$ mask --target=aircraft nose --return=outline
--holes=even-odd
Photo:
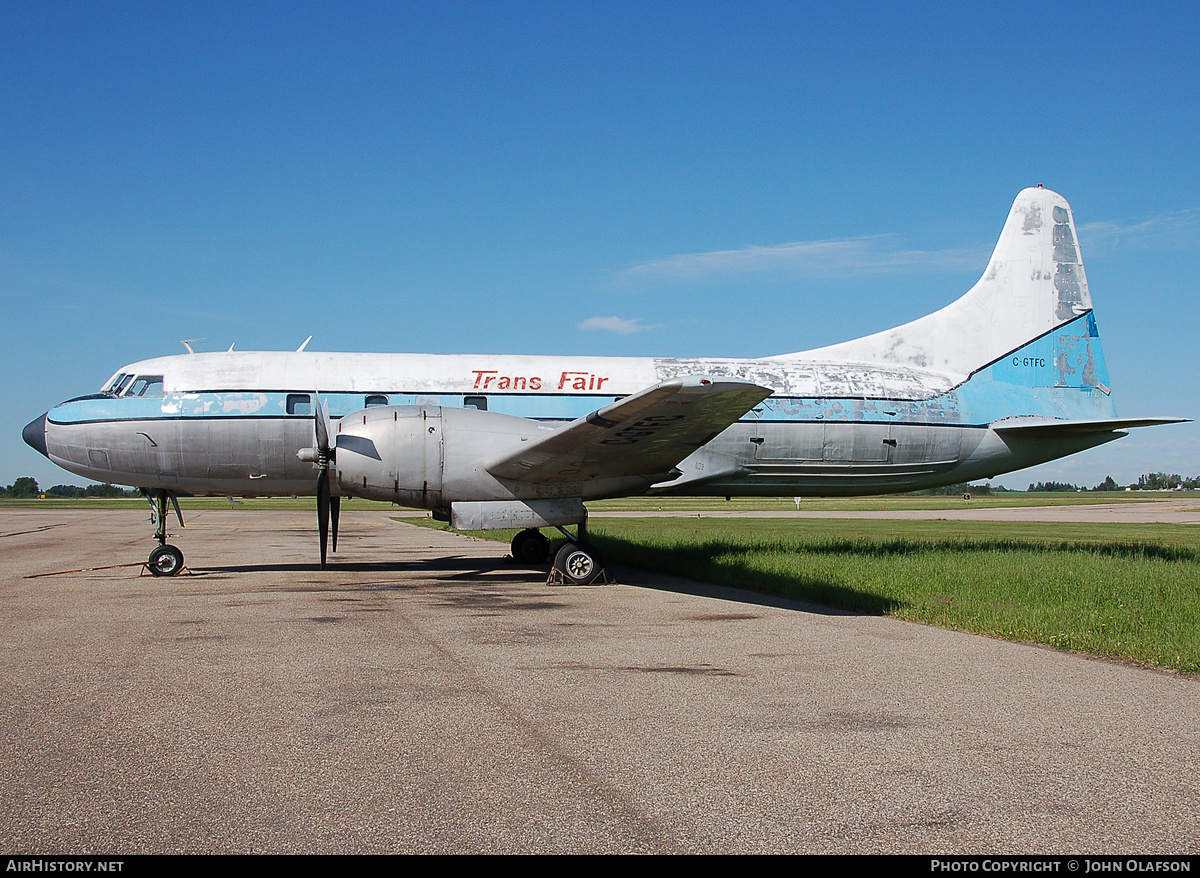
[[[22,432],[22,437],[27,444],[43,455],[48,457],[46,438],[46,426],[47,414],[43,414],[25,426]]]

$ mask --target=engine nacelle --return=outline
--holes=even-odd
[[[514,497],[513,491],[485,471],[484,466],[503,452],[556,428],[528,419],[475,409],[427,405],[373,407],[350,413],[341,419],[336,430],[336,480],[343,494],[433,510],[449,510],[452,502],[506,500]]]

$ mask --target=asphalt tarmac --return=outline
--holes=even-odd
[[[395,522],[386,511],[344,513],[338,554],[326,572],[316,566],[315,514],[234,510],[196,512],[172,540],[185,551],[192,574],[168,579],[140,577],[137,565],[153,545],[146,515],[135,512],[0,510],[0,710],[0,850],[9,853],[279,852],[294,853],[1200,853],[1200,679],[877,617],[852,615],[621,569],[618,584],[581,588],[546,585],[545,571],[503,563],[506,546]]]

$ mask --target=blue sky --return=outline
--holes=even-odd
[[[825,345],[905,322],[958,298],[980,275],[1018,190],[1041,182],[1072,202],[1119,414],[1200,416],[1196,361],[1200,245],[1199,101],[1200,8],[1193,4],[829,4],[367,4],[3,3],[0,10],[0,289],[5,303],[0,484],[33,474],[42,486],[80,482],[21,443],[20,427],[62,399],[93,391],[124,362],[183,351],[180,339],[205,338],[196,349],[294,349],[311,333],[310,350],[761,356]],[[1016,488],[1047,478],[1093,485],[1109,474],[1123,483],[1150,469],[1200,475],[1200,426],[1143,429],[1107,447],[996,480]]]

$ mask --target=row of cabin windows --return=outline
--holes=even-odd
[[[308,416],[312,414],[312,402],[310,394],[287,394],[285,409],[287,414],[292,415]],[[374,394],[365,396],[364,407],[387,406],[389,401],[387,395],[379,394]]]
[[[287,394],[285,407],[286,413],[290,415],[307,416],[312,415],[312,403],[311,394]],[[487,396],[464,396],[464,407],[473,407],[483,411],[487,410]],[[389,404],[388,396],[381,394],[372,394],[365,397],[364,407],[385,406]]]
[[[306,416],[311,414],[311,398],[309,394],[288,394],[286,408],[287,414]],[[463,400],[464,407],[472,407],[482,411],[488,411],[488,398],[484,395],[464,395]],[[380,394],[366,396],[364,407],[383,406],[388,404],[388,396]],[[624,395],[614,396],[614,402],[624,398]]]

